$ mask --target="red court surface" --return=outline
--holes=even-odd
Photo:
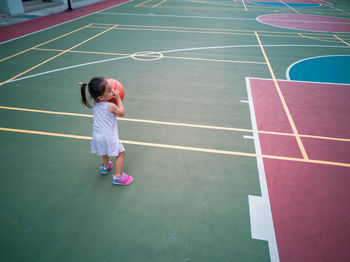
[[[350,256],[350,251],[349,247],[350,239],[350,229],[349,224],[350,218],[350,214],[348,202],[350,198],[350,176],[348,167],[333,166],[268,159],[264,159],[264,163],[273,219],[280,261],[287,262],[306,262],[315,261],[319,262],[326,261],[346,262]]]
[[[130,1],[131,0],[106,0],[101,2],[100,2],[75,9],[71,11],[67,11],[60,13],[50,15],[34,19],[20,23],[2,27],[0,29],[0,43],[13,39],[24,36],[31,33],[46,29],[53,26],[75,19],[103,10],[107,9],[122,3]]]
[[[311,4],[324,4],[327,2],[320,0],[285,0],[287,1],[283,1],[285,3],[287,4],[292,3]],[[253,2],[258,2],[275,3],[282,3],[282,2],[281,0],[234,0],[236,1]]]
[[[314,163],[306,163],[288,160],[264,159],[264,164],[278,249],[281,261],[348,261],[350,254],[350,228],[348,224],[350,220],[350,211],[348,207],[348,201],[350,197],[350,176],[349,167],[340,166],[344,163],[350,163],[350,142],[334,140],[334,138],[350,139],[350,85],[344,85],[278,80],[283,96],[300,135],[311,135],[319,137],[301,137],[303,144],[310,159],[337,162],[333,165]],[[273,80],[249,78],[258,130],[265,131],[290,132],[289,123]],[[289,157],[302,158],[296,139],[292,136],[259,134],[262,154]]]
[[[292,0],[288,0],[283,2],[287,4],[292,3],[305,3],[303,4],[308,3],[312,4],[319,3],[325,3],[321,0]],[[260,2],[277,3],[281,3],[281,1],[279,0],[252,0],[251,1],[256,2]],[[249,0],[244,0],[247,2],[249,2]]]
[[[315,15],[293,14],[268,14],[257,17],[257,20],[262,23],[269,25],[285,28],[301,30],[310,31],[327,32],[350,33],[350,19],[336,17]]]

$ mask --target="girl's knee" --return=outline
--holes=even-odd
[[[121,152],[118,157],[120,157],[124,158],[125,154],[125,150],[124,152]]]

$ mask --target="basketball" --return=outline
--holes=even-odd
[[[107,79],[111,85],[112,89],[115,90],[119,91],[120,93],[121,100],[125,99],[124,98],[124,89],[122,84],[118,81],[114,79]],[[115,98],[112,98],[112,99],[108,101],[111,102],[115,104],[117,104],[117,102]]]

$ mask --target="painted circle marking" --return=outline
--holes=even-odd
[[[137,52],[131,55],[131,59],[132,58],[136,60],[143,61],[153,61],[158,60],[164,57],[164,55],[162,53],[153,51],[140,51],[142,52]]]
[[[268,14],[257,17],[257,21],[269,25],[284,28],[295,29],[309,31],[325,32],[346,33],[350,33],[350,19],[346,18],[335,17],[327,16],[314,15],[292,14]]]
[[[325,83],[350,84],[350,77],[347,66],[350,62],[350,55],[330,55],[324,56],[312,57],[300,60],[294,63],[288,68],[286,73],[287,79],[297,81],[303,81]]]

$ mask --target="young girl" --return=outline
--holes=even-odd
[[[102,156],[103,163],[101,165],[100,171],[102,175],[106,175],[113,166],[112,162],[109,161],[109,157],[115,156],[116,175],[112,175],[112,182],[117,185],[127,185],[133,183],[133,178],[122,172],[123,166],[123,162],[125,154],[125,150],[119,139],[117,121],[116,116],[124,117],[124,107],[118,91],[113,90],[108,80],[102,77],[94,77],[88,84],[86,83],[81,84],[81,91],[82,103],[88,107],[92,108],[87,99],[86,94],[86,87],[88,87],[89,95],[94,99],[93,114],[94,121],[93,126],[93,137],[91,143],[91,152]],[[117,102],[117,105],[107,102],[112,98],[116,98]]]

